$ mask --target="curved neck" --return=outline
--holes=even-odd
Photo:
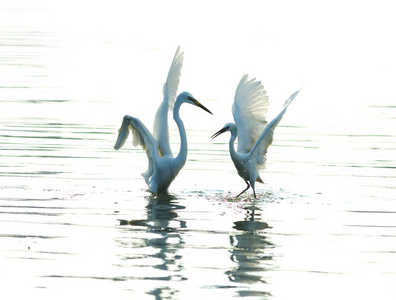
[[[177,161],[181,168],[183,167],[186,161],[187,157],[187,152],[188,148],[187,143],[187,139],[185,129],[183,122],[180,117],[179,112],[181,106],[180,102],[176,101],[174,105],[173,114],[173,118],[177,125],[179,130],[180,138],[180,150],[178,154],[175,159]]]
[[[229,131],[231,132],[231,136],[229,142],[229,149],[231,157],[233,158],[237,156],[237,152],[235,151],[234,144],[235,141],[237,136],[237,130],[236,128]]]

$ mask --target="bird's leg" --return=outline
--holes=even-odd
[[[257,199],[255,189],[255,184],[256,180],[254,179],[252,180],[250,180],[250,186],[252,187],[254,196],[254,204],[256,199]]]
[[[245,180],[246,184],[247,184],[247,188],[245,189],[240,193],[235,197],[237,198],[246,191],[248,190],[250,186],[249,182]]]
[[[254,212],[257,198],[256,196],[255,187],[255,183],[254,181],[252,185],[251,183],[251,188],[252,186],[254,196],[252,213],[254,216]]]

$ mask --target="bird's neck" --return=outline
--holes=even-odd
[[[181,104],[176,101],[173,112],[173,117],[178,127],[180,136],[180,150],[175,160],[181,169],[184,165],[186,161],[188,148],[187,143],[187,139],[185,129],[183,122],[180,117],[179,112]]]
[[[235,152],[234,143],[235,141],[237,136],[237,132],[238,131],[234,130],[232,131],[231,132],[231,136],[229,142],[229,148],[230,154],[232,159],[234,160],[237,156],[238,155],[236,151]]]

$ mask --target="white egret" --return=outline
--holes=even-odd
[[[255,187],[255,181],[263,183],[258,170],[264,168],[267,150],[273,140],[274,130],[279,123],[290,104],[297,95],[299,90],[292,94],[284,104],[283,109],[269,124],[265,116],[268,110],[269,104],[268,97],[261,82],[255,79],[247,80],[248,75],[244,75],[240,81],[236,91],[232,111],[235,123],[228,123],[220,130],[213,135],[212,139],[227,131],[231,131],[231,137],[229,141],[229,149],[232,160],[239,174],[246,182],[247,188],[237,195],[239,196],[251,187],[252,187],[255,199],[256,198]],[[238,147],[236,152],[234,148],[234,142],[238,136]]]
[[[183,92],[176,97],[182,66],[184,52],[180,53],[180,46],[177,50],[173,60],[165,83],[163,89],[164,98],[157,111],[154,122],[153,134],[151,134],[144,124],[138,119],[128,115],[124,116],[122,124],[119,130],[118,138],[114,147],[117,150],[123,146],[129,135],[131,129],[133,136],[132,142],[135,147],[140,145],[146,153],[148,158],[149,163],[148,170],[142,174],[148,186],[148,190],[153,193],[167,193],[168,188],[186,162],[187,154],[187,139],[184,125],[179,115],[180,106],[184,103],[188,103],[199,107],[212,114],[209,110],[198,101],[188,92]],[[174,158],[171,150],[169,140],[168,115],[168,110],[173,110],[173,118],[178,127],[181,141],[179,154]]]

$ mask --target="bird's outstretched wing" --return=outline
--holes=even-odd
[[[175,101],[179,83],[180,82],[181,70],[183,64],[184,56],[184,52],[180,52],[180,46],[179,46],[175,54],[169,71],[168,74],[166,82],[164,85],[164,97],[165,99],[167,94],[169,104],[168,108],[169,110],[173,110],[173,108]],[[167,87],[167,92],[165,88],[165,87]]]
[[[246,74],[241,79],[236,90],[234,102],[232,108],[233,117],[238,129],[238,152],[247,153],[251,150],[254,144],[268,123],[265,116],[268,110],[269,102],[267,94],[261,82],[256,80],[255,78],[248,81],[248,75]]]
[[[132,143],[134,147],[141,146],[148,156],[149,160],[153,158],[158,155],[158,144],[154,137],[140,120],[129,115],[125,115],[121,126],[119,130],[118,138],[114,147],[117,150],[121,148],[125,143],[129,135],[129,131],[132,131]]]
[[[285,102],[282,111],[267,125],[262,133],[259,137],[251,150],[250,157],[256,162],[258,169],[264,168],[266,158],[267,148],[272,144],[273,140],[274,131],[277,126],[281,120],[288,107],[297,95],[300,90],[298,90],[291,95]]]
[[[174,57],[169,71],[166,82],[164,83],[163,90],[164,98],[157,111],[154,122],[153,133],[158,142],[159,146],[159,151],[160,155],[172,155],[169,142],[168,112],[168,110],[172,110],[175,102],[177,92],[181,74],[181,70],[183,62],[184,56],[184,52],[180,53],[180,47],[178,47]]]

